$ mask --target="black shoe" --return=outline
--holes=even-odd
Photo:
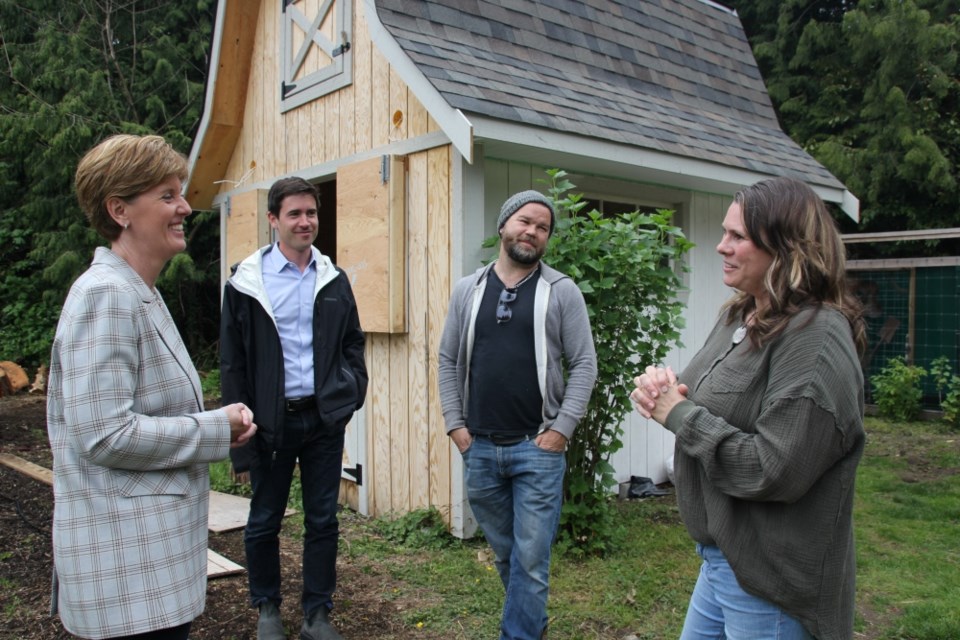
[[[627,498],[642,498],[669,495],[671,491],[667,489],[661,489],[654,484],[652,479],[645,477],[631,476],[630,479],[629,489],[627,493]]]
[[[300,633],[300,640],[345,640],[341,636],[329,621],[328,617],[329,613],[327,606],[321,605],[306,617],[303,622]]]
[[[257,628],[257,640],[286,640],[279,610],[277,604],[273,602],[267,601],[260,605],[259,610],[259,616]]]

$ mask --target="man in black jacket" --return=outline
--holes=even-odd
[[[279,611],[280,591],[279,533],[295,466],[299,463],[305,525],[302,602],[304,619],[300,637],[305,640],[343,640],[328,619],[335,587],[338,537],[337,503],[346,423],[363,404],[368,380],[364,359],[364,335],[361,329],[356,304],[347,276],[312,245],[318,233],[318,191],[313,185],[298,177],[279,179],[269,190],[267,216],[278,240],[242,260],[225,286],[221,328],[221,375],[223,403],[245,402],[257,417],[259,430],[255,441],[231,454],[236,472],[249,471],[253,492],[245,536],[245,543],[252,605],[259,608],[258,640],[285,640]]]

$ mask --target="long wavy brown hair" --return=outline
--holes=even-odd
[[[772,256],[772,261],[764,277],[763,286],[768,295],[769,305],[758,312],[754,296],[740,291],[723,306],[728,312],[728,323],[744,319],[751,313],[755,314],[747,335],[754,347],[759,347],[783,333],[792,317],[804,309],[826,307],[837,309],[848,319],[858,352],[862,355],[866,346],[866,334],[861,304],[847,289],[845,250],[836,224],[821,198],[805,183],[793,178],[780,177],[759,182],[736,193],[733,199],[741,208],[745,228],[750,239],[758,248]]]

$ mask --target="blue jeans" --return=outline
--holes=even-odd
[[[551,550],[559,519],[566,462],[564,452],[549,452],[538,447],[531,439],[509,446],[496,446],[488,439],[477,437],[464,453],[465,481],[469,503],[485,536],[496,556],[496,566],[505,589],[505,596],[501,624],[501,640],[539,640],[547,624],[546,611]]]
[[[250,472],[253,494],[244,538],[252,606],[256,607],[268,600],[278,604],[282,601],[278,537],[287,503],[294,469],[299,460],[305,530],[303,549],[303,585],[302,604],[304,613],[308,615],[321,605],[332,607],[332,597],[336,584],[336,563],[339,527],[337,516],[344,438],[345,423],[335,426],[323,425],[315,408],[298,413],[287,413],[275,460],[272,451],[260,450]]]
[[[703,559],[700,572],[687,612],[681,640],[813,640],[813,636],[793,617],[771,602],[745,592],[740,586],[726,558],[718,547],[697,544],[697,552]]]

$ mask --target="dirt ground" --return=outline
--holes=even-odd
[[[53,507],[53,488],[0,464],[0,639],[55,640],[70,638],[58,620],[50,616],[51,530]],[[424,637],[422,632],[404,627],[401,616],[408,604],[393,597],[395,583],[385,569],[365,560],[345,559],[342,555],[338,561],[338,588],[332,620],[347,640],[404,640]],[[206,610],[194,623],[191,640],[252,640],[256,638],[256,612],[248,606],[246,574],[211,579],[208,583]],[[45,424],[45,397],[20,394],[0,399],[0,452],[13,454],[50,469],[51,459]],[[281,539],[281,557],[284,592],[289,595],[282,605],[284,623],[291,637],[296,637],[301,621],[299,606],[301,544],[284,535]],[[244,566],[243,531],[209,535],[209,548]],[[350,525],[360,517],[346,511],[341,517],[341,536],[348,540],[352,534]],[[454,640],[455,635],[435,636],[437,640]]]

